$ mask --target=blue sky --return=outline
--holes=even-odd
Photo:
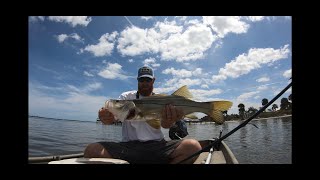
[[[246,109],[252,106],[259,109],[263,98],[270,100],[289,84],[292,71],[292,18],[287,16],[271,16],[267,17],[255,16],[236,17],[226,16],[220,17],[214,16],[89,16],[29,16],[28,31],[29,114],[54,118],[73,119],[88,121],[95,121],[99,110],[107,99],[117,99],[122,92],[138,89],[136,77],[138,68],[144,65],[154,68],[156,78],[154,92],[170,94],[183,85],[187,85],[196,101],[228,100],[234,102],[227,114],[238,113],[238,104],[243,103]],[[291,93],[291,88],[275,102],[280,108],[280,101],[282,97],[288,97]]]

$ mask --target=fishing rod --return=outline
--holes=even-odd
[[[214,147],[212,146],[209,151],[209,153],[207,158],[205,162],[205,164],[210,164],[212,157],[212,155],[214,151]],[[220,129],[219,138],[221,138],[222,133],[222,129]],[[220,146],[220,144],[217,145]]]
[[[292,86],[292,82],[290,82],[282,91],[269,102],[263,107],[253,115],[249,118],[243,122],[235,128],[220,138],[215,139],[215,140],[205,147],[199,151],[193,154],[177,163],[178,164],[179,164],[188,160],[200,154],[205,151],[209,150],[210,148],[218,145],[223,140],[235,132],[239,129],[243,127],[247,124],[254,118],[259,114],[262,112],[270,105],[276,100]]]

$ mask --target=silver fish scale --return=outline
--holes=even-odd
[[[141,99],[133,100],[133,101],[136,105],[143,104],[147,105],[148,104],[162,105],[171,104],[175,106],[195,107],[207,107],[210,102],[198,102],[181,97],[177,96],[166,96],[162,97],[149,97]]]
[[[139,108],[144,115],[152,113],[161,113],[162,110],[165,105],[170,104],[183,109],[184,113],[187,114],[194,112],[199,112],[208,113],[208,109],[210,109],[210,105],[211,106],[209,102],[199,102],[193,101],[182,97],[176,96],[174,96],[170,95],[172,96],[154,97],[149,97],[141,99],[136,100],[132,100],[135,104],[137,108]]]

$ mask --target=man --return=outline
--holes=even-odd
[[[84,151],[84,157],[89,158],[94,157],[99,158],[97,157],[113,158],[125,160],[132,164],[139,163],[157,163],[155,164],[170,163],[172,164],[177,163],[202,149],[201,146],[197,140],[192,139],[188,139],[165,141],[161,128],[157,129],[152,127],[144,121],[128,121],[124,120],[122,124],[122,142],[100,142],[89,144]],[[127,100],[143,98],[147,96],[153,96],[153,87],[155,80],[153,70],[149,67],[143,66],[138,71],[138,91],[133,91],[122,93],[119,98],[121,100]],[[164,128],[170,128],[177,121],[183,118],[183,110],[175,107],[170,103],[163,108],[162,115],[161,126]],[[99,111],[99,119],[105,124],[113,124],[116,120],[113,114],[103,107]],[[196,156],[184,162],[185,163],[192,163],[196,160],[197,156]]]

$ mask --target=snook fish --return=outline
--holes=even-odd
[[[117,119],[123,122],[124,120],[141,121],[145,121],[151,126],[158,129],[160,128],[161,114],[163,109],[167,104],[171,104],[176,107],[182,109],[185,115],[187,115],[196,112],[201,112],[206,114],[212,118],[215,123],[220,124],[224,123],[224,118],[222,112],[228,110],[232,106],[232,102],[228,101],[218,101],[202,102],[198,102],[191,100],[192,95],[187,88],[187,86],[183,86],[170,95],[157,94],[152,96],[144,97],[143,99],[125,100],[116,100],[112,99],[105,102],[105,108],[109,110]],[[127,118],[130,116],[130,119]]]

